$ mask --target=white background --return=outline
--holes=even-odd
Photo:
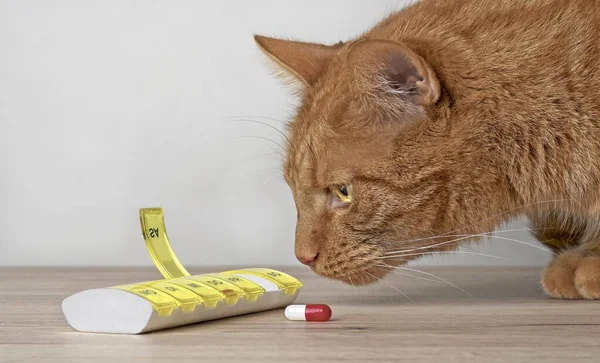
[[[229,122],[239,117],[263,121],[281,129],[295,105],[287,90],[270,73],[252,39],[254,33],[333,43],[356,36],[405,3],[397,0],[260,1],[224,0],[180,1],[86,1],[0,0],[0,265],[150,265],[138,221],[138,208],[159,206],[165,209],[167,227],[173,246],[185,265],[274,265],[297,264],[293,254],[295,210],[291,196],[280,175],[279,147],[269,141],[241,136],[258,136],[280,141],[279,133],[257,123]],[[422,263],[463,264],[543,264],[549,254],[534,248],[502,240],[481,247],[479,251],[506,257],[508,261],[464,255],[431,258]],[[526,232],[501,235],[532,241]]]

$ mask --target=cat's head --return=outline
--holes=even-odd
[[[451,98],[443,93],[440,78],[428,62],[405,44],[380,40],[363,40],[332,45],[315,44],[255,36],[255,40],[280,73],[298,86],[301,103],[289,127],[289,139],[284,166],[284,176],[292,192],[297,210],[295,251],[297,258],[321,275],[355,284],[370,283],[390,271],[386,265],[396,266],[421,256],[423,252],[453,249],[457,245],[446,239],[426,239],[462,223],[460,210],[470,197],[460,192],[478,180],[472,173],[459,171],[469,150],[458,140],[453,144],[452,132],[461,132],[459,127],[451,128],[448,121]]]

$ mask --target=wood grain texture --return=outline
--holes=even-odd
[[[411,297],[412,303],[387,284],[355,289],[317,277],[305,269],[278,267],[302,280],[305,284],[297,303],[327,303],[333,308],[333,320],[327,323],[291,322],[284,318],[282,309],[198,324],[137,336],[78,333],[68,326],[60,308],[61,301],[70,294],[86,289],[160,278],[152,269],[128,268],[83,268],[79,269],[35,268],[0,268],[0,362],[245,362],[395,362],[402,361],[425,362],[509,362],[532,361],[537,362],[600,361],[600,302],[554,300],[544,296],[539,283],[540,269],[502,268],[429,268],[424,271],[436,274],[470,292],[470,296],[446,284],[419,280],[396,274],[386,281]],[[190,268],[195,273],[225,270],[232,267]]]

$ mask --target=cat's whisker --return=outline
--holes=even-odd
[[[470,236],[474,236],[470,234],[463,234],[461,235],[439,235],[414,239],[408,240],[404,240],[396,242],[394,243],[399,244],[410,243],[424,241],[438,239],[450,237],[456,237],[463,236],[465,237]],[[389,253],[395,253],[395,251],[391,251],[393,252],[386,252],[386,254]]]
[[[280,123],[287,126],[288,124],[288,122],[273,118],[264,116],[239,116],[237,117],[229,117],[225,119],[229,120],[248,119],[261,119],[268,120]]]
[[[358,275],[360,276],[360,283],[364,285],[365,283],[364,277],[362,275]]]
[[[471,252],[475,252],[475,249],[470,246],[466,244],[462,244],[461,243],[460,248],[465,249]]]
[[[436,275],[424,271],[403,267],[396,267],[396,269],[404,270],[406,271],[410,271],[427,275],[428,276],[432,277],[450,285],[459,290],[465,293],[470,296],[472,296],[472,294],[467,291],[444,279]]]
[[[407,243],[450,237],[464,237],[453,240],[427,246],[410,249],[406,249],[386,252],[385,254],[392,254],[408,252],[412,252],[417,250],[428,249],[435,247],[440,246],[459,241],[480,237],[490,236],[499,239],[507,239],[504,237],[492,236],[496,233],[523,231],[533,231],[550,229],[552,228],[521,229],[486,232],[477,234],[454,234],[463,229],[469,228],[493,218],[525,208],[546,203],[555,203],[569,201],[573,201],[579,203],[575,200],[569,199],[556,199],[526,204],[486,218],[474,223],[440,235],[395,242],[398,243]],[[548,249],[525,242],[512,239],[508,239],[514,242],[525,244],[556,256],[556,254]]]
[[[407,273],[399,272],[401,271],[396,271],[394,266],[388,265],[381,265],[377,264],[379,265],[375,265],[375,267],[391,272],[404,276],[410,277],[415,279],[427,281],[431,282],[440,283],[440,281],[412,275]]]
[[[355,288],[356,286],[353,281],[351,277],[354,274],[351,274],[347,276],[349,281],[350,281],[350,285],[352,286],[352,290],[355,297],[358,296],[357,292]]]
[[[252,160],[259,159],[273,159],[278,161],[282,161],[282,157],[279,153],[275,152],[273,153],[261,154],[255,155],[251,158]]]
[[[410,301],[413,302],[414,302],[410,297],[396,287],[392,285],[383,279],[379,278],[376,276],[372,274],[367,271],[363,271],[367,274],[371,276],[376,279],[376,280],[384,283],[392,288],[401,294]]]
[[[407,249],[394,251],[394,253],[405,253],[412,252],[420,250],[429,249],[465,240],[480,237],[482,234],[476,234],[472,235],[456,235],[459,236],[464,236],[460,238],[453,239],[449,241],[442,242],[426,246],[416,247],[418,248]],[[531,247],[536,248],[556,256],[556,254],[550,250],[530,243],[515,239],[504,237],[494,236],[494,238],[513,242],[530,246]],[[444,237],[455,237],[452,235],[447,235]]]
[[[249,135],[245,136],[240,136],[233,139],[249,138],[253,138],[260,139],[271,142],[279,147],[284,151],[282,152],[286,152],[286,148],[284,146],[277,142],[266,137],[252,135]]]
[[[462,236],[462,237],[430,245],[424,246],[408,249],[406,249],[391,251],[385,254],[386,255],[404,253],[408,253],[412,252],[426,249],[430,249],[434,247],[437,247],[456,242],[464,241],[465,240],[472,239],[477,237],[477,235],[449,235],[443,237],[447,237]]]
[[[501,230],[497,230],[489,232],[484,232],[477,234],[454,234],[452,235],[444,234],[433,236],[414,239],[408,240],[404,240],[396,242],[397,244],[416,242],[428,240],[448,237],[475,236],[484,236],[488,235],[492,237],[497,233],[519,232],[524,231],[524,232],[533,231],[538,231],[551,229],[553,228],[527,228],[517,229]]]
[[[288,144],[290,141],[286,134],[279,129],[267,123],[261,121],[248,119],[231,119],[233,120],[225,121],[225,123],[240,122],[254,123],[263,125],[276,131],[287,140]]]
[[[510,259],[504,257],[481,253],[465,251],[433,251],[431,252],[426,252],[406,254],[394,255],[384,256],[376,258],[376,260],[397,259],[402,257],[415,256],[421,256],[433,254],[461,254],[481,256],[509,261]]]

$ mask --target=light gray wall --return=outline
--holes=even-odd
[[[0,0],[0,265],[141,265],[150,263],[140,232],[138,207],[162,206],[166,212],[167,227],[174,246],[185,264],[296,264],[293,251],[295,211],[289,191],[279,175],[279,146],[265,140],[240,136],[258,136],[280,141],[278,133],[259,124],[227,122],[238,117],[264,121],[280,129],[294,106],[286,90],[270,74],[253,42],[252,33],[293,37],[312,41],[335,42],[358,34],[405,2],[396,0],[276,1],[209,0],[197,1],[84,1]],[[428,259],[426,263],[464,264],[510,263],[514,264],[543,263],[549,257],[545,252],[503,240],[483,247],[482,251],[507,257],[509,261],[463,255]],[[506,236],[532,241],[525,233],[511,233]]]

